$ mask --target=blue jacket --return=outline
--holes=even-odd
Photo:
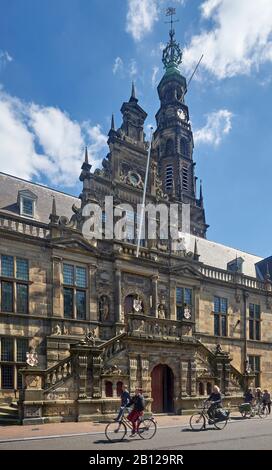
[[[130,402],[131,400],[129,392],[126,390],[121,393],[121,406],[127,406]]]

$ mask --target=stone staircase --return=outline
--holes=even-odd
[[[5,403],[0,403],[0,426],[15,425],[21,424],[20,423],[17,401],[9,404]]]

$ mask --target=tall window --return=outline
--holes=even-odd
[[[166,190],[171,190],[173,185],[173,167],[172,165],[168,165],[166,166],[165,175],[165,186]]]
[[[253,340],[260,340],[261,338],[261,327],[260,329],[261,322],[261,318],[260,305],[254,304],[250,304],[249,307],[249,338]]]
[[[259,387],[260,385],[260,374],[261,370],[260,363],[260,356],[249,356],[249,364],[251,369],[254,374],[255,372],[255,387]]]
[[[11,312],[24,313],[24,314],[28,313],[28,305],[29,303],[28,299],[29,279],[29,267],[28,260],[21,258],[8,255],[1,255],[1,306],[1,311],[6,312]],[[16,299],[16,302],[13,300]]]
[[[227,299],[219,297],[214,297],[214,334],[217,336],[227,336],[227,321],[228,303]]]
[[[87,275],[86,268],[69,264],[63,264],[63,277],[64,315],[65,318],[76,318],[80,320],[86,320],[86,309],[87,287]]]
[[[185,319],[189,320],[191,316],[192,308],[192,289],[188,288],[179,287],[177,288],[176,289],[176,303],[177,319],[180,320]]]
[[[186,192],[189,188],[189,179],[188,168],[185,166],[183,166],[182,169],[182,182],[183,188]]]
[[[166,143],[166,155],[172,155],[174,151],[174,144],[172,139],[168,139]]]
[[[29,342],[28,338],[0,337],[0,347],[1,351],[0,362],[0,389],[20,389],[22,386],[22,377],[19,371],[21,368],[25,367],[26,359],[26,354],[28,350],[29,346]]]
[[[188,148],[189,150],[188,141],[187,143],[186,139],[182,138],[180,140],[180,151],[183,156],[188,156]]]

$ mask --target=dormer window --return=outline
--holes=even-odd
[[[18,202],[20,213],[22,216],[34,218],[35,216],[36,206],[37,196],[32,192],[28,190],[23,190],[18,192]]]

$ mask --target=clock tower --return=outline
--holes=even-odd
[[[160,107],[156,115],[157,128],[154,134],[153,148],[158,163],[159,173],[164,191],[173,202],[177,202],[190,204],[191,208],[191,233],[197,236],[206,238],[207,225],[206,225],[202,194],[197,198],[196,189],[195,164],[193,160],[193,152],[194,146],[193,135],[190,122],[188,107],[185,102],[185,97],[187,90],[187,84],[186,79],[180,72],[179,67],[182,61],[182,51],[175,39],[175,32],[173,28],[173,23],[171,20],[171,28],[169,33],[170,39],[163,53],[162,61],[165,69],[165,72],[158,86],[158,93],[160,101]]]

